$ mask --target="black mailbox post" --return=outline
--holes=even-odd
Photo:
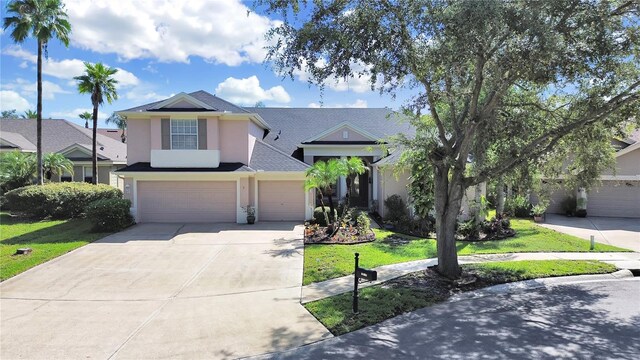
[[[359,253],[355,253],[355,262],[354,281],[353,304],[353,313],[358,313],[358,285],[360,280],[367,281],[373,281],[377,280],[377,271],[373,270],[364,269],[359,267]]]

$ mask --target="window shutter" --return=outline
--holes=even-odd
[[[206,150],[207,148],[207,119],[198,119],[198,149],[201,150]]]
[[[162,148],[163,150],[167,150],[171,149],[170,123],[170,119],[166,118],[162,118],[164,119],[161,119],[161,138]]]

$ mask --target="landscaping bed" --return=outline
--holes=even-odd
[[[304,244],[360,244],[374,241],[376,239],[376,235],[372,230],[362,233],[355,227],[347,227],[349,228],[342,227],[337,230],[336,233],[331,236],[331,232],[329,232],[327,227],[322,227],[311,225],[305,228]]]
[[[616,270],[615,266],[596,261],[544,260],[542,261],[526,261],[498,262],[462,265],[464,277],[459,281],[452,281],[443,277],[433,269],[413,273],[373,286],[359,290],[359,314],[352,314],[352,293],[346,293],[305,304],[306,308],[336,336],[378,323],[404,313],[445,301],[453,295],[499,284],[545,277],[611,273]]]

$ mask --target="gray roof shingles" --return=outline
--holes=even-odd
[[[248,113],[248,111],[227,101],[222,99],[203,90],[199,90],[188,94],[194,98],[210,106],[216,110],[221,112],[242,113]],[[167,99],[154,102],[120,111],[133,112],[138,112],[146,111],[154,107]]]
[[[42,123],[43,129],[43,153],[55,152],[59,152],[75,144],[77,144],[90,149],[92,141],[92,129],[87,129],[67,121],[58,119],[43,119]],[[0,119],[0,131],[16,133],[22,135],[25,139],[34,144],[36,143],[36,119]],[[97,133],[98,153],[100,156],[113,161],[126,161],[126,157],[127,151],[126,144],[103,135]]]
[[[305,171],[310,166],[294,158],[272,146],[267,144],[260,140],[256,140],[253,150],[249,166],[252,169],[258,171]]]
[[[284,108],[250,107],[245,109],[252,113],[257,113],[270,125],[271,131],[263,141],[268,144],[273,146],[290,155],[295,151],[302,142],[324,131],[342,123],[347,122],[372,134],[380,139],[384,139],[392,135],[403,133],[411,136],[415,134],[414,128],[399,114],[389,109],[383,108]]]

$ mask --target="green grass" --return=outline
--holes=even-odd
[[[89,221],[83,219],[61,220],[48,220],[38,221],[21,218],[13,217],[6,213],[0,213],[0,281],[5,280],[35,266],[103,237],[109,233],[92,233]],[[17,249],[26,247],[33,248],[32,253],[27,255],[14,255]]]
[[[381,322],[392,317],[446,300],[449,296],[448,288],[442,284],[440,289],[434,289],[440,282],[434,282],[432,288],[416,287],[399,287],[390,285],[393,281],[359,290],[359,314],[352,314],[352,293],[346,293],[305,304],[306,308],[336,336]],[[543,277],[609,273],[615,271],[615,266],[595,261],[544,260],[546,261],[526,261],[500,262],[464,265],[463,270],[467,272],[472,272],[487,285],[497,284]],[[407,277],[415,275],[410,273]]]
[[[435,239],[420,239],[404,236],[413,240],[403,245],[393,245],[385,242],[384,238],[395,233],[386,230],[374,229],[376,240],[370,243],[355,245],[309,245],[305,246],[304,276],[303,281],[304,285],[350,274],[353,272],[353,257],[355,252],[360,253],[360,263],[362,267],[371,268],[379,266],[435,257],[437,256]],[[565,234],[536,225],[533,221],[524,219],[511,219],[511,225],[518,232],[515,237],[503,240],[480,242],[457,242],[458,255],[508,253],[521,252],[589,252],[589,241]],[[612,252],[629,250],[603,244],[596,243],[595,252]]]

